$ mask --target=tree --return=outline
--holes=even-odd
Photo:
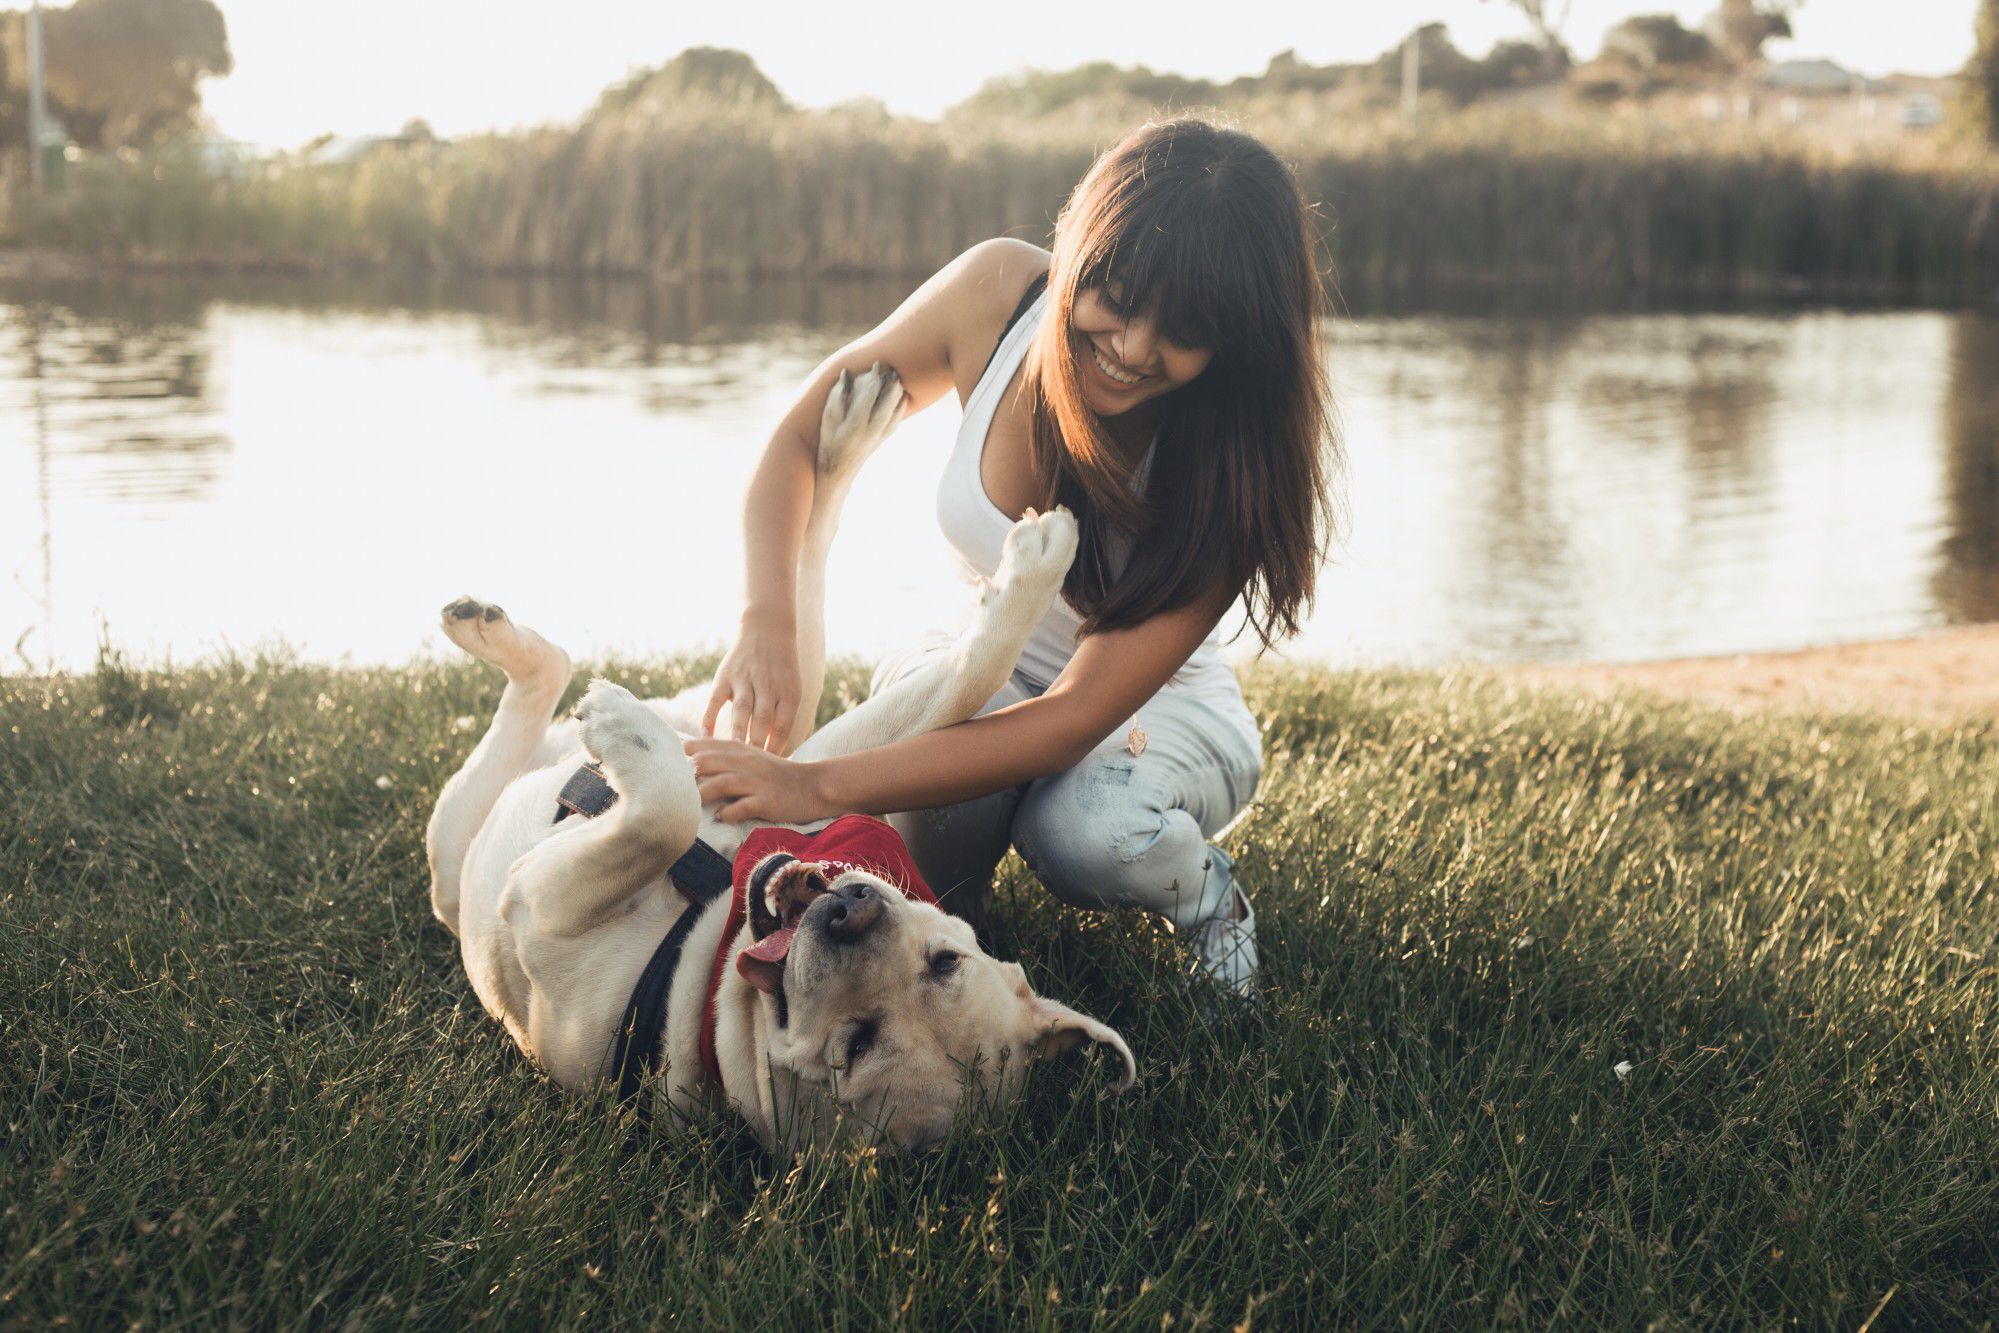
[[[604,91],[591,115],[595,117],[641,105],[672,107],[689,102],[703,102],[784,111],[789,105],[782,93],[746,53],[726,48],[698,47],[686,49],[657,69],[643,70]]]
[[[1697,68],[1713,61],[1717,51],[1709,37],[1684,27],[1676,17],[1668,14],[1637,16],[1619,23],[1606,34],[1602,53],[1605,58],[1627,65],[1649,78],[1672,68]]]
[[[1792,36],[1790,15],[1803,0],[1721,0],[1718,8],[1703,24],[1706,33],[1725,56],[1738,66],[1752,65],[1762,60],[1762,47],[1768,40]]]
[[[1504,0],[1512,7],[1519,11],[1529,24],[1542,51],[1547,68],[1551,71],[1566,69],[1571,62],[1569,51],[1561,35],[1570,15],[1572,0]]]
[[[1539,81],[1546,76],[1545,51],[1517,42],[1500,42],[1483,61],[1461,52],[1452,41],[1444,24],[1433,22],[1419,27],[1408,37],[1363,69],[1363,77],[1378,85],[1396,86],[1401,82],[1406,48],[1413,42],[1418,52],[1422,91],[1444,95],[1459,103],[1467,103],[1493,92]]]
[[[46,86],[50,105],[77,143],[94,148],[147,147],[187,131],[196,123],[203,78],[229,74],[233,65],[224,18],[212,0],[77,0],[70,8],[45,10]],[[8,103],[25,90],[25,62],[17,63],[9,50]],[[18,28],[21,15],[10,15],[10,28]]]

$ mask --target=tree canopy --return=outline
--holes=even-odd
[[[789,108],[784,95],[745,52],[725,48],[699,47],[686,49],[661,66],[640,72],[604,91],[590,115],[594,117],[649,105],[669,106],[690,100],[777,110]]]
[[[1706,32],[1723,54],[1738,65],[1750,65],[1762,59],[1762,46],[1771,39],[1791,37],[1792,31],[1789,15],[1798,7],[1799,0],[1721,0],[1719,6],[1704,24]]]
[[[77,143],[90,148],[147,147],[190,130],[198,122],[201,80],[230,73],[233,63],[224,18],[212,0],[76,0],[69,8],[43,10],[46,88],[50,108]],[[5,56],[5,85],[0,97],[0,131],[10,144],[22,142],[26,118],[27,84],[25,14],[0,13],[0,46]]]

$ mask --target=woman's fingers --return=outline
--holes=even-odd
[[[753,737],[762,737],[761,747],[773,754],[784,755],[794,725],[798,704],[797,698],[778,690],[773,694],[767,722],[760,720],[752,733]]]
[[[756,694],[754,687],[746,683],[735,691],[732,701],[731,724],[732,739],[741,742],[746,740],[750,730],[753,710],[755,706]]]
[[[768,749],[775,722],[774,710],[769,696],[760,693],[752,717],[747,739],[749,743],[763,749]]]
[[[703,806],[719,801],[733,800],[749,794],[751,788],[741,775],[733,773],[719,773],[704,777],[697,777],[697,791]]]
[[[713,736],[716,722],[722,708],[732,696],[732,689],[722,676],[717,676],[703,718],[703,734]]]
[[[759,778],[768,778],[769,758],[754,748],[737,749],[728,740],[695,738],[686,742],[684,747],[693,766],[699,800],[703,806],[718,806],[716,817],[726,822],[769,817],[772,806],[771,795]]]

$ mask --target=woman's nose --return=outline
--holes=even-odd
[[[1119,360],[1129,369],[1144,371],[1153,358],[1158,338],[1153,321],[1142,316],[1129,321],[1124,326],[1120,338],[1114,341],[1114,349]]]

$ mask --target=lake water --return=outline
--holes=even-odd
[[[435,608],[460,591],[496,599],[575,651],[665,652],[724,643],[737,614],[740,492],[766,435],[813,364],[895,305],[901,286],[858,284],[709,291],[495,280],[444,286],[225,280],[128,280],[0,290],[0,671],[89,663],[101,636],[145,660],[181,660],[283,640],[313,659],[393,663],[436,648]],[[1376,663],[1619,660],[1770,649],[1889,636],[1999,616],[1999,317],[1971,312],[1767,312],[1747,313],[1369,315],[1333,327],[1332,366],[1348,454],[1349,528],[1295,656]],[[966,597],[933,521],[933,490],[959,413],[949,401],[904,424],[856,486],[833,561],[828,633],[835,653],[874,654],[957,612]]]

